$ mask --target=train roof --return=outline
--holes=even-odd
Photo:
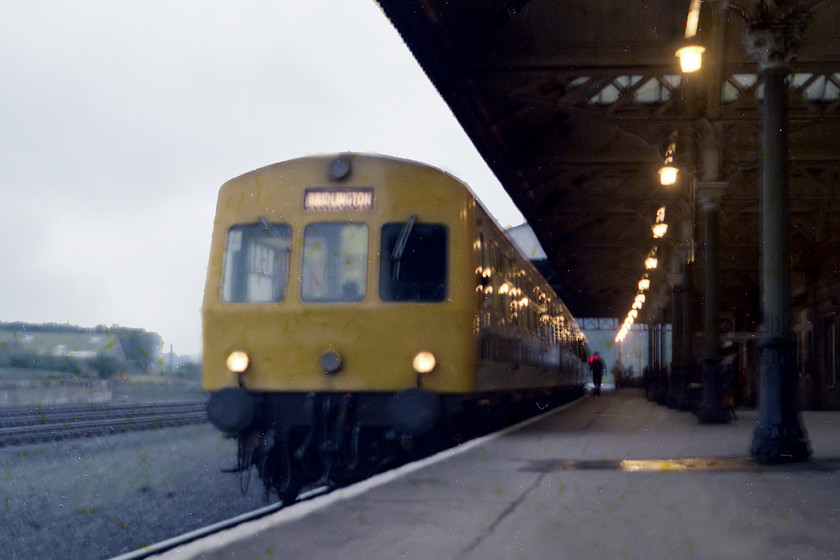
[[[395,165],[413,166],[442,174],[450,178],[462,186],[466,191],[476,202],[483,212],[501,231],[506,231],[487,208],[469,184],[454,174],[442,168],[417,160],[372,152],[343,152],[305,155],[269,164],[259,167],[228,180],[223,186],[230,183],[234,183],[279,167],[287,167],[297,165],[306,165],[314,161],[332,161],[341,160],[351,162],[359,159],[384,162],[389,162]]]

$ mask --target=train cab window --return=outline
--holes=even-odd
[[[365,298],[368,257],[368,227],[361,223],[312,223],[307,226],[304,233],[303,261],[301,279],[301,295],[303,300],[309,302],[356,302]]]
[[[230,303],[261,303],[280,302],[285,298],[289,274],[289,257],[291,233],[290,225],[283,224],[272,224],[263,220],[259,223],[233,226],[228,232],[225,253],[221,293],[222,301]]]
[[[417,224],[413,217],[406,222],[385,224],[382,229],[380,271],[380,295],[383,301],[433,302],[443,301],[447,294],[447,262],[448,232],[444,224]]]

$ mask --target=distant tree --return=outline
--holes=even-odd
[[[163,343],[162,337],[158,334],[139,329],[119,327],[111,330],[112,335],[116,329],[116,334],[120,341],[125,355],[126,361],[134,366],[139,370],[145,372],[151,370],[157,363]]]
[[[90,359],[89,364],[91,368],[98,373],[100,378],[109,378],[114,376],[120,372],[123,368],[124,364],[121,360],[109,355],[100,354],[95,357]]]
[[[3,361],[7,365],[13,368],[46,370],[70,374],[78,376],[91,374],[86,360],[75,359],[69,356],[58,356],[25,351],[19,351],[13,353],[7,354]]]
[[[35,324],[19,322],[0,322],[0,331],[15,333],[15,337],[30,334],[34,335],[50,333],[69,334],[106,334],[111,342],[103,348],[96,348],[97,356],[92,359],[85,359],[68,356],[53,356],[20,349],[17,344],[0,344],[0,365],[7,367],[36,368],[67,372],[75,374],[90,374],[94,371],[105,377],[112,375],[121,369],[147,372],[157,365],[163,343],[159,334],[136,328],[98,325],[92,329],[75,325],[55,323]],[[125,358],[124,362],[110,350],[119,341]]]
[[[200,363],[190,362],[179,364],[176,368],[176,375],[184,378],[191,379],[197,379],[201,377],[202,368]]]
[[[21,322],[10,322],[8,323],[0,323],[0,330],[5,331],[9,331],[25,333],[77,333],[92,332],[90,329],[67,323],[49,323],[37,324]]]

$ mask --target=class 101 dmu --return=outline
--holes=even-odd
[[[566,307],[531,263],[521,255],[465,185],[447,172],[419,163],[376,155],[339,154],[296,159],[257,169],[226,182],[219,191],[203,305],[203,387],[211,393],[207,411],[214,427],[238,439],[238,471],[249,472],[255,466],[267,489],[287,498],[303,486],[375,468],[406,441],[445,431],[523,401],[580,395],[586,379],[587,340]]]

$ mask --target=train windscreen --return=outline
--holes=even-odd
[[[380,297],[384,301],[432,302],[444,301],[447,294],[447,257],[448,235],[446,227],[441,224],[416,224],[413,218],[404,223],[393,223],[385,224],[382,229],[380,271]]]
[[[228,231],[225,254],[221,295],[224,302],[231,303],[261,303],[280,302],[285,298],[289,274],[289,258],[291,234],[291,226],[284,224],[273,224],[262,221],[260,223],[234,226]]]
[[[364,298],[366,291],[366,275],[368,259],[368,227],[361,223],[312,223],[307,226],[304,233],[303,266],[301,277],[301,293],[303,301],[312,302],[357,302]]]

